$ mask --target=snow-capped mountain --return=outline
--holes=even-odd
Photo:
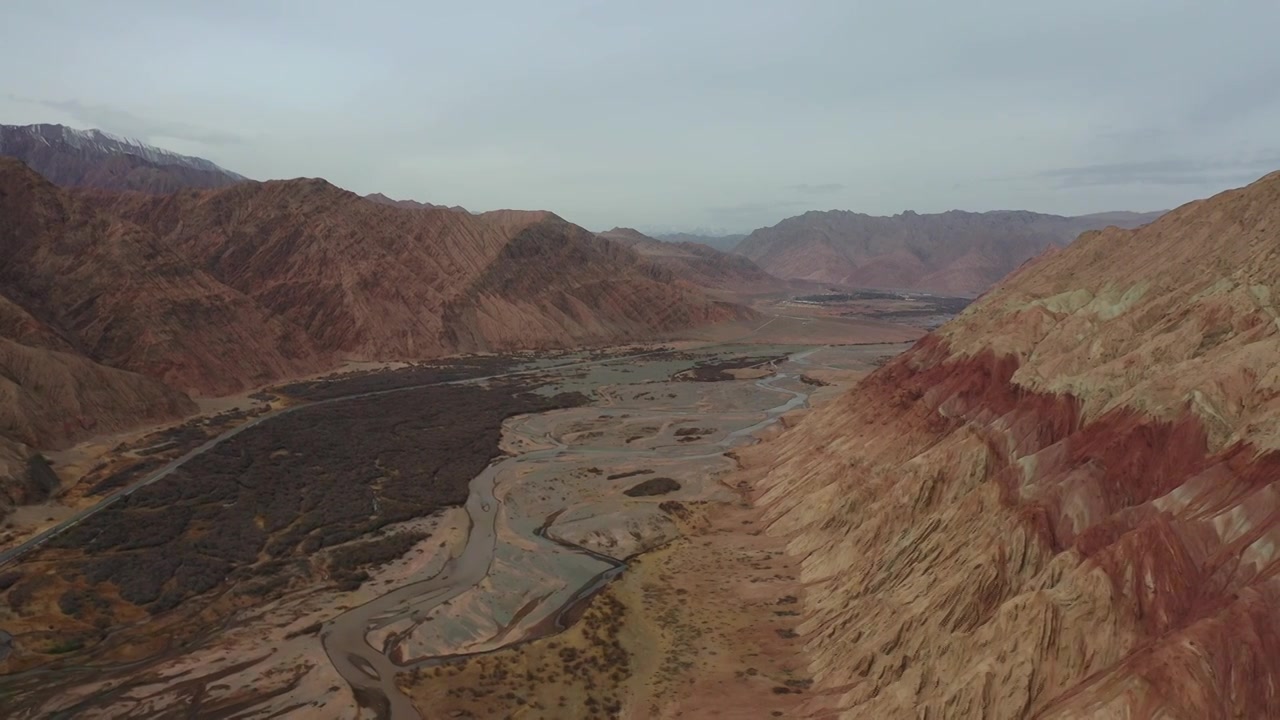
[[[0,154],[17,157],[56,184],[153,193],[166,193],[185,188],[208,188],[221,187],[247,180],[243,176],[225,169],[206,159],[184,155],[96,129],[81,130],[54,124],[0,125]]]

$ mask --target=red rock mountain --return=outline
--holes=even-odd
[[[722,251],[694,242],[666,242],[654,239],[630,228],[615,228],[599,236],[631,248],[648,260],[669,270],[676,276],[700,287],[711,290],[724,290],[739,293],[758,293],[780,291],[786,288],[786,282],[763,271],[753,262],[743,257]]]
[[[0,518],[14,506],[43,500],[56,486],[57,481],[37,455],[36,449],[60,447],[89,436],[177,418],[195,411],[195,406],[187,396],[152,379],[133,373],[103,366],[79,354],[57,332],[0,293]]]
[[[218,191],[186,191],[165,196],[60,190],[15,161],[0,161],[0,290],[79,354],[101,363],[156,378],[183,391],[219,394],[327,368],[345,358],[382,359],[424,358],[451,353],[618,341],[738,316],[745,310],[713,301],[627,250],[548,213],[507,211],[474,215],[441,210],[407,210],[373,203],[320,180],[245,182]]]
[[[413,200],[399,200],[393,199],[381,193],[373,193],[363,197],[368,200],[382,204],[395,206],[407,209],[446,209],[461,212],[467,212],[466,209],[460,206],[447,206],[421,202]]]
[[[755,261],[761,268],[778,277],[810,280],[858,287],[923,290],[945,294],[974,295],[986,289],[1028,259],[1053,246],[1065,246],[1082,232],[1108,226],[1135,227],[1154,220],[1160,213],[1106,213],[1092,216],[1066,217],[1021,211],[1002,211],[979,213],[952,211],[939,214],[918,214],[910,211],[887,218],[844,211],[813,211],[752,232],[738,244],[734,251]]]
[[[0,125],[0,155],[16,157],[56,184],[67,187],[90,187],[119,191],[136,191],[157,194],[173,192],[187,188],[218,188],[244,181],[244,177],[226,170],[207,160],[182,155],[97,130],[78,130],[59,125],[40,124],[23,126]]]
[[[773,532],[791,536],[790,549],[804,558],[806,644],[816,680],[809,709],[813,716],[855,718],[1280,718],[1280,496],[1280,172],[1246,187],[1179,208],[1142,229],[1089,232],[1060,252],[1024,267],[952,321],[768,446],[750,451],[770,468],[762,483]]]

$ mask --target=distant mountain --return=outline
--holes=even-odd
[[[188,188],[215,188],[228,186],[246,180],[243,176],[224,169],[205,159],[183,155],[94,129],[79,130],[53,124],[24,125],[0,125],[0,154],[18,158],[55,184],[66,187],[88,187],[118,191],[133,191],[162,194]]]
[[[395,200],[381,193],[373,193],[363,197],[368,200],[381,204],[393,206],[408,209],[443,209],[461,212],[469,212],[461,206],[447,206],[421,202],[413,200]]]
[[[1107,223],[1103,226],[1115,226],[1124,229],[1132,229],[1153,222],[1168,211],[1142,212],[1118,211],[1111,211],[1075,216],[1080,220],[1099,223]]]
[[[683,233],[667,233],[654,235],[656,238],[663,241],[676,243],[687,242],[699,243],[726,252],[731,252],[746,235],[742,234],[710,235]]]
[[[758,293],[778,291],[786,288],[786,282],[765,272],[749,259],[698,243],[661,241],[629,228],[615,228],[598,236],[629,247],[651,262],[669,270],[677,277],[705,289],[730,291],[740,293]]]
[[[1066,246],[1081,233],[1114,225],[1124,228],[1141,227],[1163,213],[1106,213],[1076,218],[1021,211],[976,212],[952,211],[936,214],[918,214],[910,211],[887,218],[845,211],[813,211],[752,232],[737,245],[736,252],[754,260],[761,268],[779,277],[811,280],[860,287],[924,290],[952,294],[978,294],[1029,259],[1052,247]]]

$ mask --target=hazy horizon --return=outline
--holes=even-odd
[[[879,5],[843,2],[651,3],[638,7],[583,0],[535,6],[507,1],[478,8],[435,3],[366,2],[352,15],[342,3],[234,3],[181,7],[155,0],[134,0],[109,6],[71,0],[56,5],[21,1],[6,9],[0,57],[14,68],[0,92],[0,123],[48,122],[107,131],[206,159],[255,179],[319,176],[355,192],[485,210],[503,207],[546,209],[595,230],[625,225],[649,232],[743,233],[810,210],[842,209],[871,214],[1019,209],[1066,215],[1167,209],[1280,170],[1280,98],[1265,88],[1280,86],[1280,55],[1270,49],[1280,5],[1244,0],[1228,9],[1189,2],[1083,2],[1066,7],[1034,8],[1008,0],[963,8],[934,1]]]

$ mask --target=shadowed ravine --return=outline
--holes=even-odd
[[[781,374],[756,381],[756,387],[789,396],[785,402],[768,409],[757,423],[731,432],[716,444],[697,446],[660,446],[653,449],[570,447],[549,436],[536,439],[555,445],[493,462],[470,483],[470,493],[465,508],[471,524],[464,549],[433,577],[404,585],[360,606],[350,609],[325,623],[320,635],[325,651],[337,671],[349,683],[358,702],[378,717],[393,720],[417,720],[421,715],[396,684],[396,675],[406,670],[469,656],[465,654],[446,654],[416,659],[401,665],[391,659],[398,636],[393,635],[381,649],[371,646],[367,635],[399,621],[424,616],[426,612],[476,587],[490,572],[498,543],[497,521],[505,506],[494,495],[496,480],[512,465],[546,461],[569,451],[584,454],[605,453],[615,457],[695,460],[723,455],[728,448],[750,442],[754,434],[777,421],[782,414],[806,405],[809,391],[784,389],[775,384],[792,376]],[[551,613],[552,622],[543,622],[527,633],[503,638],[504,642],[489,653],[564,630],[564,618],[625,568],[625,564],[587,549],[547,537],[545,530],[554,516],[530,534],[589,555],[601,564],[602,570]],[[792,355],[792,362],[802,362],[814,349]]]

